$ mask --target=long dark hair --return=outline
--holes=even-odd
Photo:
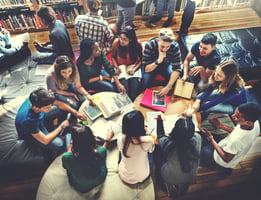
[[[142,59],[142,47],[140,43],[138,42],[135,31],[131,26],[126,26],[121,32],[121,34],[125,34],[126,37],[130,40],[128,50],[129,48],[130,58],[133,63],[134,62],[138,60],[138,58]],[[126,58],[127,50],[127,48],[120,45],[119,46],[119,56],[123,58]]]
[[[170,135],[171,139],[175,142],[177,146],[177,150],[179,157],[180,162],[182,171],[185,172],[190,172],[192,168],[191,162],[192,164],[192,162],[197,160],[199,156],[195,150],[195,146],[194,141],[191,140],[194,134],[194,131],[195,127],[193,123],[189,123],[187,122],[188,118],[180,118],[176,123],[174,128],[172,130]]]
[[[134,110],[124,115],[122,122],[122,131],[126,136],[126,137],[123,148],[123,154],[125,157],[129,157],[127,154],[128,147],[131,141],[131,138],[134,137],[138,139],[139,140],[139,144],[141,143],[139,139],[140,137],[145,135],[144,120],[144,118],[141,112],[137,110]]]
[[[96,42],[92,39],[88,38],[83,38],[85,39],[81,40],[80,45],[80,55],[78,59],[77,60],[77,65],[78,67],[83,64],[85,60],[87,60],[91,56],[93,51],[93,47],[95,43]]]
[[[97,177],[100,173],[101,168],[100,166],[105,163],[105,161],[100,155],[95,152],[96,145],[96,141],[91,129],[87,126],[84,126],[80,124],[75,124],[70,127],[70,129],[71,130],[73,144],[72,142],[72,152],[75,156],[76,155],[77,159],[82,166],[83,164],[83,175],[84,173],[87,178],[93,178]]]

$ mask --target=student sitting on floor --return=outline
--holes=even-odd
[[[206,83],[218,64],[220,63],[221,59],[220,53],[218,49],[216,47],[217,40],[217,36],[215,34],[211,33],[207,33],[202,37],[201,41],[196,42],[192,47],[191,50],[186,57],[183,64],[183,73],[182,80],[184,80],[185,81],[188,77],[188,80],[196,84],[194,85],[199,88],[204,87],[204,83]],[[192,64],[191,64],[194,57],[195,57],[197,62]]]
[[[77,66],[79,71],[81,83],[86,90],[94,90],[98,92],[107,91],[117,91],[121,92],[126,93],[125,87],[121,84],[116,75],[114,67],[110,63],[106,57],[104,53],[99,47],[98,42],[96,42],[92,39],[86,38],[80,41],[80,55],[77,61]],[[112,85],[111,81],[112,77],[114,79],[114,83]]]
[[[125,69],[129,75],[133,75],[138,69],[139,71],[141,66],[142,52],[142,47],[140,42],[138,42],[135,31],[131,26],[127,26],[121,31],[120,36],[120,37],[114,40],[112,48],[112,54],[111,56],[112,62],[116,69],[116,73],[120,75],[121,72],[119,68],[120,65],[124,65]],[[137,96],[139,92],[140,82],[140,78],[136,77],[133,77],[128,79],[123,78],[119,80],[123,83],[125,87],[130,98],[134,101]]]
[[[169,136],[165,135],[163,124],[164,116],[159,115],[157,119],[157,136],[159,144],[156,147],[154,152],[155,170],[155,175],[156,183],[160,186],[162,190],[168,192],[168,195],[173,198],[184,194],[187,192],[190,182],[196,177],[198,169],[200,157],[201,142],[201,138],[199,134],[195,132],[195,126],[192,121],[192,115],[194,111],[189,105],[189,107],[178,120],[175,124]]]
[[[82,193],[88,193],[93,189],[100,186],[104,182],[107,175],[106,158],[107,151],[106,150],[108,143],[114,135],[109,133],[112,133],[107,131],[107,137],[106,141],[103,146],[96,148],[96,141],[91,129],[87,126],[84,126],[80,124],[75,124],[70,127],[70,132],[72,136],[72,144],[67,152],[63,154],[62,161],[63,166],[67,171],[67,173],[70,185],[74,187],[78,191]]]
[[[0,22],[0,71],[4,70],[18,62],[24,59],[28,56],[32,54],[27,44],[28,44],[29,37],[28,33],[24,33],[24,34],[18,36],[19,41],[15,41],[13,46],[11,42],[12,38],[11,39],[10,35],[9,31],[2,27],[2,25]]]
[[[232,128],[219,123],[219,121],[211,121],[215,126],[224,129],[230,133],[224,138],[219,135],[212,135],[207,129],[200,128],[203,135],[202,138],[202,142],[200,164],[201,166],[210,168],[212,167],[219,166],[230,169],[234,168],[245,156],[249,150],[255,140],[258,136],[260,132],[260,127],[258,119],[260,117],[261,113],[260,109],[258,105],[254,103],[247,103],[239,105],[236,109],[235,112],[232,116],[233,121],[237,124],[235,128]]]
[[[237,106],[243,103],[246,103],[246,92],[244,88],[244,82],[239,74],[238,69],[236,62],[231,59],[225,59],[218,65],[215,71],[211,76],[209,80],[210,85],[203,92],[198,95],[197,99],[193,105],[194,111],[200,111],[202,115],[202,119],[206,119],[209,113],[220,113],[233,114]]]
[[[141,184],[146,182],[150,182],[150,172],[152,171],[152,167],[150,164],[148,153],[153,152],[154,148],[154,141],[152,137],[148,135],[147,131],[144,126],[144,118],[141,112],[136,110],[134,110],[125,114],[122,121],[122,134],[118,134],[117,138],[117,142],[121,157],[119,165],[119,176],[123,182],[132,185],[137,184]]]
[[[57,56],[62,55],[66,55],[73,59],[74,55],[71,44],[71,41],[67,30],[63,23],[60,20],[56,19],[56,14],[52,7],[47,6],[43,6],[37,11],[37,15],[39,16],[41,22],[44,26],[48,26],[49,32],[49,39],[51,40],[43,44],[41,44],[36,41],[34,41],[34,45],[38,52],[32,55],[32,59],[38,63],[41,64],[53,64],[54,61]]]
[[[55,61],[52,69],[47,76],[46,80],[47,82],[47,86],[48,90],[52,90],[55,94],[56,99],[64,102],[76,109],[78,109],[83,101],[85,100],[85,96],[87,100],[88,99],[91,104],[94,104],[92,97],[82,86],[80,82],[79,75],[78,71],[73,62],[72,59],[65,55],[63,56],[58,56]]]

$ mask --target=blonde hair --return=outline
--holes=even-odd
[[[214,79],[215,73],[212,74],[209,79],[209,83],[214,85],[214,87],[218,87],[219,92],[223,93],[223,94],[232,88],[240,88],[244,87],[245,83],[243,79],[239,74],[238,67],[237,63],[232,59],[225,59],[215,68],[220,68],[223,72],[225,74],[225,78],[224,81],[220,82],[215,81],[215,77]]]
[[[159,33],[159,36],[160,40],[164,41],[165,42],[172,42],[176,39],[175,38],[174,34],[172,30],[167,28],[162,28]]]

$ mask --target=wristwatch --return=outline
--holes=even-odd
[[[61,127],[63,129],[65,129],[66,128],[64,124],[62,124]]]
[[[159,65],[158,61],[157,59],[154,63],[157,65]]]

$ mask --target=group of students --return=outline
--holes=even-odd
[[[222,60],[216,45],[217,37],[211,33],[204,35],[201,41],[194,44],[183,64],[183,71],[179,46],[174,37],[172,30],[164,28],[160,30],[159,36],[148,41],[143,49],[135,34],[135,30],[130,26],[124,27],[120,32],[119,37],[114,40],[111,47],[112,66],[106,57],[107,46],[101,45],[101,40],[84,35],[91,32],[87,25],[91,17],[98,35],[102,29],[100,16],[96,14],[100,5],[94,0],[87,0],[90,13],[78,17],[75,23],[76,31],[80,38],[80,55],[75,66],[71,49],[65,52],[52,52],[50,58],[50,46],[34,43],[38,50],[44,50],[43,54],[33,55],[34,59],[40,62],[45,59],[54,66],[47,76],[47,89],[40,88],[32,92],[19,109],[15,122],[19,137],[27,141],[30,146],[40,151],[47,149],[55,150],[60,153],[66,151],[62,158],[63,166],[67,171],[70,184],[77,190],[84,193],[103,183],[107,174],[106,161],[106,147],[113,136],[117,134],[117,142],[120,153],[119,164],[119,176],[123,182],[130,185],[137,184],[142,184],[148,181],[153,169],[152,160],[155,164],[155,171],[156,183],[172,197],[183,194],[187,191],[190,182],[195,178],[199,164],[209,167],[220,166],[227,168],[233,168],[245,155],[260,132],[259,124],[257,120],[260,115],[260,109],[256,104],[246,103],[246,96],[243,79],[239,75],[237,63],[230,58]],[[89,127],[77,123],[75,118],[86,119],[84,115],[77,111],[82,102],[86,99],[95,104],[87,90],[127,92],[131,99],[135,99],[139,92],[151,87],[154,78],[158,73],[165,77],[164,87],[160,91],[160,95],[166,95],[172,90],[177,78],[194,82],[199,93],[194,104],[188,107],[173,126],[172,131],[168,136],[163,129],[164,114],[157,116],[157,140],[150,135],[147,131],[142,113],[136,110],[126,113],[123,118],[121,124],[122,129],[121,133],[114,133],[112,127],[108,128],[106,141],[102,147],[97,148],[94,135]],[[233,121],[239,124],[234,129],[224,126],[216,119],[211,121],[215,126],[231,132],[225,139],[218,138],[206,130],[201,128],[201,135],[195,132],[195,126],[192,121],[192,113],[200,111],[204,120],[210,112],[220,112],[232,115]],[[61,23],[54,16],[50,7],[41,7],[38,13],[42,22],[50,28],[50,41],[58,45],[52,46],[53,50],[57,48],[66,49],[59,41],[67,43],[69,36]],[[141,80],[137,79],[119,80],[117,75],[121,73],[119,65],[134,66],[128,73],[132,74],[142,66],[143,72]],[[70,104],[68,97],[73,98],[76,103]],[[67,113],[72,113],[75,117],[67,118]],[[62,40],[56,41],[57,33]],[[196,63],[192,65],[192,61],[195,56]],[[108,30],[108,39],[111,34]],[[60,34],[59,30],[65,34]]]

